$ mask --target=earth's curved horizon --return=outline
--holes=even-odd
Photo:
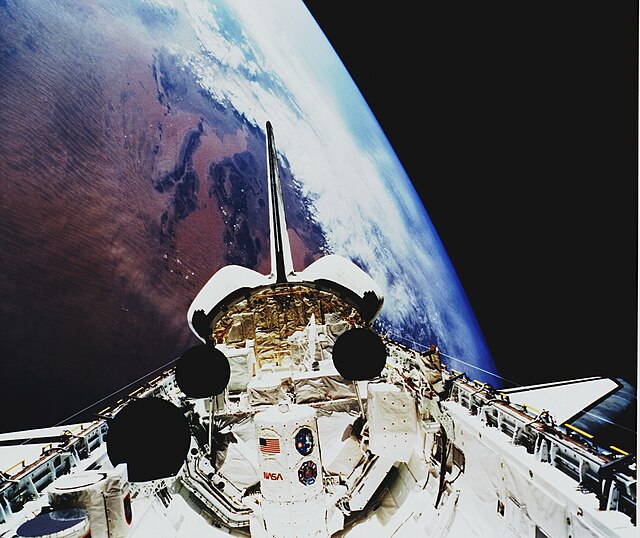
[[[186,310],[197,292],[217,269],[231,263],[269,272],[269,251],[264,124],[272,121],[281,158],[284,197],[295,268],[300,270],[325,253],[338,253],[355,261],[384,288],[385,302],[377,328],[418,347],[437,342],[456,369],[471,369],[473,377],[499,385],[500,378],[458,278],[413,187],[355,85],[302,3],[292,1],[278,15],[286,18],[287,31],[276,32],[282,23],[268,8],[221,2],[125,1],[84,3],[4,0],[0,5],[0,194],[2,198],[0,247],[5,256],[0,275],[3,377],[10,382],[0,398],[3,409],[15,409],[0,423],[0,431],[41,427],[56,423],[172,360],[197,341],[186,324]]]

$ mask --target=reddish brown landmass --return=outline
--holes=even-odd
[[[9,3],[0,7],[0,236],[0,322],[2,326],[2,379],[0,432],[55,423],[173,359],[196,341],[186,325],[186,312],[193,297],[216,270],[229,263],[244,263],[263,273],[270,271],[264,135],[234,111],[215,105],[198,88],[191,74],[176,67],[174,58],[145,35],[110,24],[108,12],[64,3],[48,10]],[[284,171],[285,202],[290,210],[289,226],[296,268],[300,269],[319,256],[322,240],[288,174]],[[212,170],[250,158],[255,173],[218,186]]]

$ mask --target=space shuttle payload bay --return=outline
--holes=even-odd
[[[348,259],[328,254],[300,271],[294,270],[287,233],[273,129],[266,125],[272,268],[268,276],[240,266],[227,266],[217,271],[199,292],[187,313],[187,323],[203,343],[184,352],[172,367],[153,373],[133,391],[117,394],[94,421],[41,430],[0,435],[0,537],[118,538],[220,536],[410,537],[636,537],[636,456],[613,446],[599,446],[591,434],[572,425],[572,418],[615,389],[611,379],[593,378],[504,390],[473,380],[441,363],[436,350],[424,354],[372,329],[384,299],[379,285]]]

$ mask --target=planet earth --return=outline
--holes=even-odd
[[[196,0],[90,0],[84,1],[0,0],[0,249],[4,259],[0,271],[0,310],[3,389],[0,396],[1,431],[41,427],[65,421],[150,372],[162,370],[197,341],[185,319],[190,302],[212,274],[227,264],[239,264],[264,273],[270,272],[265,124],[272,123],[279,152],[288,229],[296,271],[329,252],[345,256],[367,271],[384,290],[384,305],[374,328],[418,350],[437,343],[446,365],[499,387],[502,382],[456,272],[408,176],[348,72],[301,1],[243,2]]]

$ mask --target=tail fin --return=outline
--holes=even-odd
[[[267,152],[270,220],[271,264],[271,274],[276,276],[276,283],[282,283],[287,282],[287,276],[294,273],[291,251],[287,230],[279,172],[273,130],[271,124],[268,120],[266,124],[267,132]]]

